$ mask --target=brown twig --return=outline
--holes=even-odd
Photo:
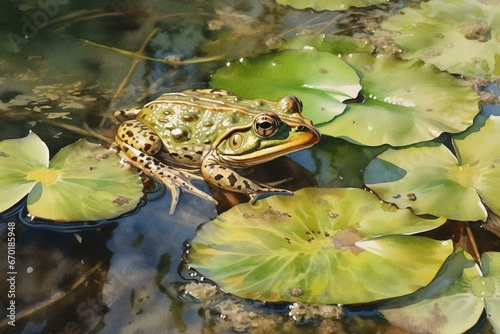
[[[477,264],[481,265],[481,256],[478,249],[474,236],[471,229],[470,228],[469,223],[465,222],[465,227],[469,242],[472,249],[473,254],[472,254]]]
[[[116,102],[126,85],[129,81],[139,62],[139,57],[135,57],[127,73],[115,92],[110,102],[110,109],[116,109]],[[154,28],[145,40],[137,52],[137,53],[142,54],[150,41],[158,31],[158,28]]]

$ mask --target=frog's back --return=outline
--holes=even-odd
[[[203,92],[194,91],[190,92],[163,94],[157,99],[145,105],[137,115],[137,119],[155,131],[160,137],[165,147],[174,158],[185,157],[181,160],[190,160],[195,165],[208,151],[219,136],[236,127],[246,127],[251,125],[255,116],[262,112],[262,106],[253,108],[246,105],[241,105],[240,101],[247,101],[231,95],[214,96]]]

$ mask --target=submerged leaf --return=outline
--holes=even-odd
[[[443,132],[457,133],[463,131],[472,125],[474,117],[479,113],[478,105],[480,98],[472,88],[448,74],[440,72],[433,66],[427,65],[420,60],[408,61],[398,60],[388,55],[383,55],[376,57],[366,54],[360,53],[343,57],[347,62],[359,71],[361,79],[363,103],[349,103],[345,112],[326,125],[320,127],[320,131],[324,134],[342,138],[355,143],[370,146],[389,144],[393,146],[403,146],[436,138]]]
[[[500,205],[497,192],[500,186],[500,116],[491,116],[480,130],[472,133],[462,139],[455,138],[454,142],[459,160],[443,145],[436,144],[423,147],[413,147],[399,150],[391,149],[384,152],[371,162],[365,170],[364,178],[367,185],[383,199],[396,204],[400,207],[411,207],[416,214],[430,214],[447,217],[451,219],[467,221],[474,220],[487,220],[487,210],[482,203],[481,198],[495,214],[500,214]]]
[[[271,301],[300,301],[314,303],[362,303],[407,294],[429,283],[452,250],[451,242],[406,235],[433,229],[445,222],[443,218],[428,220],[415,216],[408,210],[399,210],[378,200],[374,195],[360,189],[306,188],[296,192],[294,196],[275,196],[259,201],[255,205],[241,204],[224,213],[201,228],[192,242],[189,257],[189,264],[204,276],[214,280],[223,289],[241,297]]]
[[[277,2],[281,4],[290,6],[296,9],[300,9],[311,8],[317,11],[330,10],[330,11],[341,10],[345,10],[351,7],[366,7],[379,4],[386,2],[386,0],[277,0]]]
[[[406,58],[418,58],[435,65],[442,70],[467,76],[476,76],[489,78],[493,75],[500,76],[500,8],[497,1],[467,0],[435,0],[419,4],[418,8],[407,7],[401,11],[400,15],[396,15],[383,22],[378,34],[391,37],[398,46],[404,49],[402,56]]]
[[[300,35],[287,39],[280,49],[285,50],[290,50],[288,49],[296,50],[309,49],[313,48],[320,51],[325,51],[334,54],[345,54],[362,52],[371,53],[375,50],[374,46],[370,44],[365,40],[348,36],[325,34],[317,34],[313,35]]]
[[[291,50],[275,54],[240,60],[229,63],[227,67],[218,70],[212,77],[211,86],[228,90],[239,96],[250,99],[262,98],[273,101],[277,101],[286,95],[294,95],[300,98],[304,105],[303,115],[318,124],[329,121],[344,111],[345,106],[342,102],[356,97],[361,88],[357,74],[352,68],[335,55],[325,52],[313,50]]]

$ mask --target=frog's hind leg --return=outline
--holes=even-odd
[[[186,172],[164,164],[154,157],[136,149],[129,145],[124,145],[120,151],[119,154],[123,159],[135,167],[141,170],[147,175],[159,180],[170,190],[172,197],[169,214],[173,214],[177,205],[179,196],[179,189],[185,191],[202,198],[213,202],[217,205],[217,201],[211,196],[197,188],[190,182],[194,179],[203,180],[203,178],[197,175]]]
[[[294,194],[290,190],[272,187],[274,186],[270,184],[262,184],[251,180],[238,174],[234,171],[224,166],[220,165],[216,159],[212,156],[207,156],[204,161],[201,168],[202,175],[209,181],[221,188],[232,191],[246,194],[250,199],[250,203],[254,203],[258,198],[259,195],[269,193]]]

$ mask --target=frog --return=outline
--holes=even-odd
[[[290,190],[280,188],[273,184],[266,184],[255,181],[241,175],[241,169],[252,167],[299,150],[308,148],[319,142],[321,136],[319,131],[312,121],[302,116],[303,105],[299,98],[292,95],[285,96],[277,102],[260,99],[243,99],[226,90],[200,89],[163,94],[143,106],[118,110],[113,114],[120,123],[117,130],[113,146],[124,162],[138,169],[148,176],[161,181],[172,194],[169,214],[173,214],[176,208],[181,190],[218,204],[214,198],[194,185],[195,180],[208,182],[223,189],[245,194],[249,197],[249,202],[254,203],[261,194],[273,193],[292,194]]]

